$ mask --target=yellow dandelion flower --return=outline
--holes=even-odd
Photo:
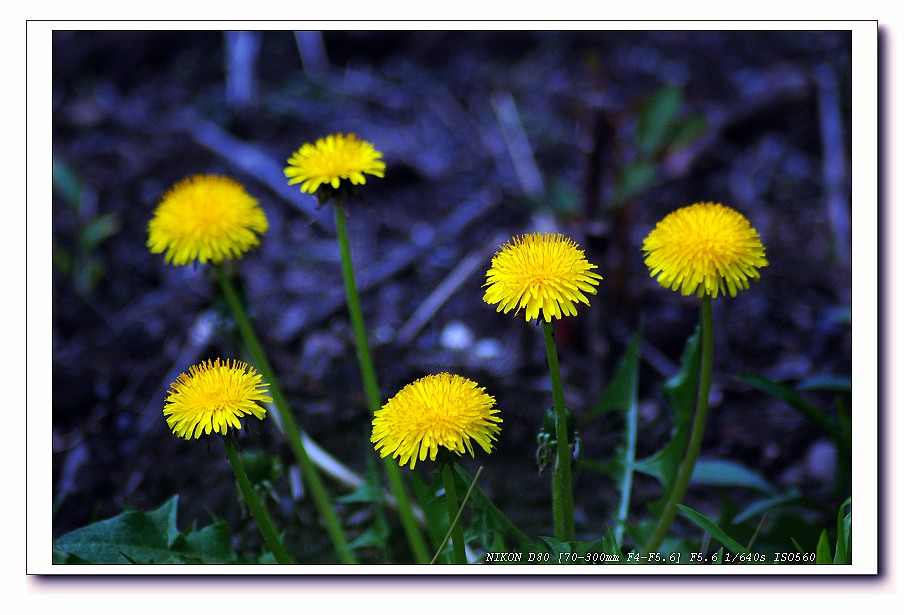
[[[577,315],[576,301],[589,305],[589,301],[584,293],[596,294],[596,287],[603,277],[592,271],[598,267],[589,263],[574,241],[559,234],[527,234],[514,238],[500,249],[493,258],[486,277],[484,301],[489,304],[497,304],[497,310],[506,313],[513,309],[517,312],[524,308],[526,322],[539,317],[541,311],[546,322],[564,315]]]
[[[466,451],[473,457],[472,438],[487,453],[491,452],[502,419],[496,416],[499,411],[493,407],[495,400],[473,381],[457,375],[443,373],[423,377],[406,386],[374,414],[371,441],[382,458],[391,455],[399,458],[400,467],[409,464],[412,470],[417,460],[423,461],[428,457],[435,462],[440,446],[461,455]]]
[[[656,277],[662,287],[680,291],[684,295],[696,293],[699,298],[708,295],[714,298],[720,293],[735,297],[739,289],[749,289],[749,279],[758,280],[760,276],[757,269],[768,265],[764,247],[756,231],[742,214],[718,203],[701,202],[674,211],[661,220],[645,239],[642,248],[651,277]]]
[[[165,194],[148,225],[147,247],[155,254],[165,252],[165,260],[175,265],[187,265],[194,261],[220,263],[225,259],[240,258],[245,252],[259,245],[259,236],[268,230],[268,222],[256,199],[249,195],[241,184],[231,178],[213,175],[197,175],[178,182]]]
[[[284,169],[289,185],[301,183],[300,191],[314,194],[322,184],[338,189],[342,180],[347,180],[356,185],[361,185],[366,183],[365,173],[384,178],[385,164],[381,159],[383,154],[376,150],[372,144],[350,133],[345,135],[337,134],[318,139],[314,144],[307,143],[301,146],[287,161],[289,166]]]
[[[261,376],[244,362],[215,359],[190,367],[188,373],[182,373],[171,386],[163,411],[168,425],[174,434],[186,439],[198,438],[213,432],[225,435],[229,427],[241,429],[240,418],[245,415],[252,415],[263,420],[267,411],[258,404],[272,402]]]

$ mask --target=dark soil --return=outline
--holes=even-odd
[[[216,31],[56,32],[53,39],[53,154],[84,186],[75,199],[59,183],[53,199],[53,453],[54,537],[127,508],[149,509],[180,493],[180,525],[224,517],[252,547],[256,534],[243,531],[234,486],[220,443],[184,442],[169,433],[161,412],[168,385],[193,363],[240,352],[206,268],[169,266],[145,248],[147,221],[166,188],[191,173],[231,174],[261,201],[271,225],[262,245],[234,267],[261,337],[302,427],[338,459],[359,474],[368,455],[369,415],[360,384],[345,304],[331,212],[284,183],[283,162],[301,144],[333,132],[355,132],[385,154],[386,178],[367,181],[364,204],[352,207],[349,229],[366,318],[384,396],[427,373],[451,371],[473,378],[495,396],[505,422],[497,450],[465,465],[485,465],[481,487],[528,534],[551,534],[548,479],[535,465],[535,436],[551,398],[541,330],[482,302],[482,286],[492,253],[513,234],[552,229],[576,239],[605,278],[593,303],[556,330],[568,404],[580,419],[599,398],[642,317],[645,337],[640,385],[640,457],[664,444],[672,427],[659,386],[673,373],[697,318],[697,302],[661,288],[648,276],[639,248],[645,234],[669,211],[699,200],[718,201],[744,212],[760,232],[770,261],[759,283],[736,298],[716,300],[716,376],[703,454],[744,462],[781,488],[794,488],[836,510],[824,434],[801,413],[737,381],[737,374],[757,374],[792,383],[812,376],[851,374],[849,192],[851,37],[842,32],[554,32],[324,32],[325,58],[300,50],[292,32],[271,31],[231,40],[253,70],[243,82],[241,64],[227,68],[227,37]],[[637,154],[636,120],[645,102],[668,84],[682,93],[681,118],[706,117],[706,130],[688,144],[655,153],[655,177],[640,193],[615,207],[619,174]],[[584,470],[576,483],[578,531],[591,539],[609,523],[619,494],[609,478]],[[621,423],[614,413],[581,428],[584,456],[606,464],[621,440]],[[245,449],[271,451],[288,466],[292,458],[270,420],[242,437]],[[636,517],[659,492],[655,483],[639,477],[635,495]],[[293,502],[281,481],[283,514],[311,518],[305,498]],[[350,527],[367,523],[367,508],[342,508]],[[805,399],[834,413],[832,397],[809,392]],[[690,503],[707,510],[711,495],[692,490]],[[452,291],[434,304],[424,302],[443,287]],[[112,230],[92,241],[107,220]]]

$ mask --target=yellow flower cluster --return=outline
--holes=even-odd
[[[342,180],[347,180],[354,185],[361,185],[366,183],[365,173],[383,178],[386,164],[381,160],[382,154],[370,143],[359,138],[353,134],[334,134],[303,145],[288,158],[288,166],[284,169],[289,185],[300,183],[301,192],[314,194],[323,185],[328,185],[335,189],[339,188]]]
[[[412,470],[418,460],[423,461],[428,458],[435,462],[440,446],[460,455],[466,451],[473,457],[472,438],[485,452],[490,453],[502,419],[496,416],[499,411],[494,408],[495,398],[487,394],[475,382],[458,375],[441,373],[423,377],[406,386],[393,397],[374,415],[371,441],[382,457],[392,455],[399,458],[401,467],[409,463]]]
[[[596,294],[596,287],[603,277],[592,271],[596,266],[589,263],[575,242],[559,234],[530,234],[514,238],[496,253],[486,276],[484,302],[497,305],[497,310],[506,313],[513,309],[517,312],[523,309],[526,321],[536,319],[541,313],[546,322],[564,315],[577,315],[576,302],[590,305],[585,293]]]
[[[166,193],[149,223],[147,246],[153,254],[165,252],[165,260],[175,265],[186,265],[195,261],[219,263],[226,259],[240,258],[245,252],[259,245],[259,236],[268,230],[268,222],[256,199],[249,195],[240,183],[230,178],[214,175],[198,175],[179,182]]]
[[[163,413],[172,432],[185,439],[199,438],[214,432],[225,435],[230,427],[241,429],[240,417],[251,414],[261,420],[266,416],[266,410],[258,404],[273,402],[267,394],[266,383],[262,383],[262,376],[244,362],[215,359],[190,367],[188,373],[180,374],[171,387],[165,402]]]
[[[661,220],[644,240],[642,249],[652,278],[656,276],[661,286],[689,295],[717,297],[720,292],[734,297],[740,289],[749,289],[749,279],[759,279],[758,268],[768,265],[759,235],[744,216],[732,209],[716,203],[701,202],[674,211]]]

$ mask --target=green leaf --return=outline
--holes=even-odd
[[[675,148],[688,144],[696,140],[706,133],[708,127],[708,123],[704,115],[696,114],[681,122],[676,128],[672,135],[670,147]]]
[[[832,556],[827,533],[824,529],[820,535],[817,545],[816,552],[816,558],[815,563],[820,564],[832,564]]]
[[[750,554],[749,550],[730,537],[718,526],[712,521],[704,515],[684,505],[677,504],[679,511],[687,517],[693,523],[710,534],[716,540],[732,552],[737,553]]]
[[[143,564],[221,563],[235,560],[229,544],[229,534],[224,524],[220,522],[201,530],[192,529],[184,535],[180,534],[176,526],[178,496],[174,496],[160,507],[150,512],[137,511],[127,512],[73,531],[53,541],[54,554],[62,561],[96,564],[123,564],[132,562]]]
[[[851,505],[851,498],[848,498],[840,507],[838,512],[837,529],[836,549],[833,563],[838,564],[851,564],[851,512],[845,513],[846,508]]]
[[[540,539],[549,547],[555,562],[560,554],[569,553],[573,552],[572,543],[560,541],[554,538],[547,536],[541,536]]]
[[[635,465],[635,469],[657,478],[662,485],[667,486],[674,482],[689,436],[691,422],[693,417],[701,354],[700,337],[700,329],[699,324],[693,334],[687,341],[681,359],[678,372],[664,384],[662,391],[672,411],[673,430],[671,439],[664,447],[645,460],[638,461]]]
[[[656,178],[657,168],[654,163],[647,161],[637,161],[629,164],[619,171],[613,199],[616,206],[648,190],[653,184]]]
[[[625,436],[619,451],[617,464],[622,468],[619,491],[620,497],[616,517],[617,526],[615,532],[616,544],[621,545],[630,506],[637,444],[638,420],[638,401],[640,349],[643,338],[643,320],[641,319],[633,338],[620,361],[612,380],[601,398],[588,414],[587,419],[591,420],[600,413],[616,410],[624,412],[625,420]]]
[[[97,247],[107,239],[119,232],[119,223],[116,214],[111,213],[99,216],[89,221],[80,229],[78,238],[79,248],[83,254],[89,254],[94,251]]]
[[[605,412],[616,411],[628,412],[633,409],[636,413],[640,350],[643,324],[641,323],[631,342],[623,355],[609,384],[600,398],[581,420],[582,425],[586,425]]]
[[[284,472],[283,463],[279,458],[264,451],[246,450],[242,454],[242,463],[249,481],[255,486],[275,483]]]
[[[571,184],[561,181],[557,181],[552,184],[547,194],[542,201],[542,205],[558,215],[568,216],[578,214],[581,208],[581,200],[580,195]]]
[[[485,514],[488,522],[500,534],[513,538],[519,547],[526,547],[532,543],[531,539],[525,534],[484,494],[479,485],[475,485],[470,496],[471,506]],[[463,482],[464,494],[471,483],[471,479],[463,469],[456,465],[456,479]]]
[[[818,407],[805,401],[796,390],[786,385],[759,375],[739,375],[736,379],[774,398],[787,404],[814,422],[823,429],[823,431],[834,439],[839,437],[838,430],[826,416],[824,412]]]
[[[71,168],[65,163],[57,158],[53,158],[52,163],[52,182],[53,188],[57,190],[61,197],[73,208],[78,208],[80,204],[83,187],[83,183]]]
[[[852,387],[851,377],[832,374],[826,374],[824,375],[816,376],[802,380],[796,387],[798,391],[832,391],[842,393],[851,393]]]
[[[434,477],[433,483],[427,483],[416,474],[411,472],[411,486],[413,495],[424,514],[428,534],[432,545],[434,549],[442,542],[448,529],[449,521],[448,514],[444,500],[439,494],[442,488],[442,482],[438,475]],[[447,545],[447,549],[451,547]]]
[[[54,268],[66,274],[71,274],[75,269],[76,264],[73,256],[65,249],[56,245],[52,245],[52,261]]]
[[[794,490],[786,493],[780,493],[770,497],[754,501],[742,510],[732,519],[732,523],[736,524],[740,524],[752,518],[759,518],[766,512],[771,511],[780,507],[800,503],[804,499],[798,491]]]
[[[356,489],[349,493],[335,498],[338,503],[365,503],[382,504],[385,500],[385,496],[380,481],[380,477],[374,462],[369,459],[363,481]]]
[[[614,563],[622,561],[618,551],[612,544],[604,540],[584,541],[561,541],[548,536],[540,536],[541,540],[550,548],[551,556],[548,561],[557,564],[598,564],[610,561]],[[606,560],[603,554],[619,558]]]
[[[735,461],[716,459],[700,458],[695,465],[690,484],[724,487],[739,487],[753,489],[771,494],[778,494],[777,489],[773,486],[760,474]]]
[[[231,537],[229,529],[225,522],[218,521],[199,530],[193,529],[180,538],[185,541],[181,544],[182,557],[188,564],[196,558],[198,564],[209,563],[221,563],[234,561],[235,557],[231,547]],[[176,547],[180,546],[177,540]]]
[[[384,515],[378,515],[370,526],[356,538],[349,543],[349,548],[353,550],[366,547],[377,547],[382,549],[386,549],[390,533],[390,529]]]
[[[638,119],[637,132],[638,145],[642,153],[648,156],[653,154],[665,147],[677,121],[682,103],[682,95],[680,89],[671,86],[667,86],[662,88],[651,97],[642,108]]]

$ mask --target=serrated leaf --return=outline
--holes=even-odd
[[[411,473],[411,485],[413,496],[423,512],[429,537],[434,549],[443,541],[449,525],[448,513],[443,498],[438,496],[443,484],[437,475],[432,483],[426,483],[416,473]]]
[[[694,409],[699,374],[701,350],[700,341],[700,329],[699,324],[694,333],[688,340],[683,351],[678,372],[663,385],[662,391],[672,411],[673,430],[671,439],[663,448],[649,457],[636,463],[635,469],[657,478],[662,485],[670,485],[674,482],[688,440]]]
[[[561,541],[549,536],[540,536],[540,538],[550,549],[552,556],[551,561],[557,561],[562,554],[570,554],[575,552],[575,543],[573,542]]]
[[[385,497],[376,468],[374,463],[369,462],[362,482],[356,489],[349,493],[336,498],[336,501],[342,503],[366,503],[381,504],[385,501]]]
[[[683,514],[693,523],[710,534],[712,538],[716,540],[726,548],[735,553],[740,553],[749,554],[751,551],[727,535],[719,526],[704,515],[682,504],[677,504],[679,511]]]
[[[588,555],[599,555],[603,554],[618,555],[617,550],[603,540],[583,541],[560,541],[550,536],[541,536],[540,538],[549,548],[552,553],[548,563],[576,564],[595,563],[605,563],[605,559],[588,560]]]
[[[633,406],[636,410],[640,351],[640,345],[642,341],[642,324],[641,324],[623,355],[609,384],[600,398],[584,417],[581,422],[585,425],[605,412],[614,411],[628,412]]]
[[[531,539],[525,534],[484,494],[479,485],[475,485],[470,497],[471,506],[486,513],[488,523],[500,534],[514,538],[518,547],[526,547],[532,543]],[[466,485],[465,489],[470,486],[471,479],[461,467],[456,466],[456,479],[462,481],[463,485]]]
[[[73,531],[54,541],[54,548],[60,552],[69,553],[95,564],[109,564],[128,563],[128,558],[143,563],[175,563],[178,559],[170,552],[169,548],[180,534],[175,525],[178,496],[174,496],[159,508],[150,512],[137,511],[123,513],[107,520],[101,521]]]
[[[212,563],[227,563],[235,560],[235,555],[231,546],[231,535],[228,527],[222,520],[198,530],[193,529],[184,535],[184,542],[181,550],[183,559],[186,563],[190,563],[195,558],[199,564]]]
[[[377,516],[371,525],[348,545],[351,550],[367,547],[377,547],[382,549],[386,548],[388,539],[390,534],[390,529],[387,524],[384,516]]]
[[[53,541],[53,550],[61,559],[96,564],[123,564],[128,563],[151,564],[220,563],[234,560],[229,541],[229,533],[221,522],[200,530],[192,530],[184,535],[179,532],[176,525],[178,496],[174,496],[160,507],[150,512],[130,511],[73,531]]]

